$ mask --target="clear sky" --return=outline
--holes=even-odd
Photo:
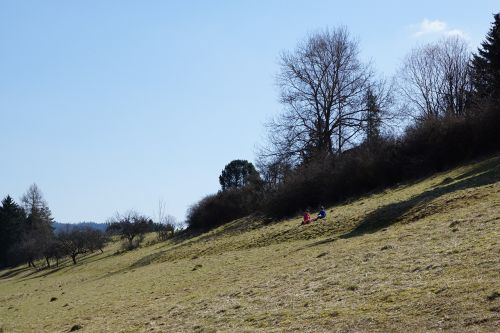
[[[413,46],[451,34],[464,35],[474,50],[487,34],[494,13],[500,10],[498,0],[456,1],[290,1],[264,0],[220,1],[84,0],[76,1],[0,0],[0,198],[9,194],[17,200],[33,182],[42,189],[56,220],[61,222],[104,221],[116,212],[131,209],[154,216],[160,198],[165,202],[169,213],[183,221],[188,206],[202,197],[219,189],[218,176],[226,164],[234,159],[255,160],[255,146],[262,142],[265,134],[263,124],[280,110],[274,78],[278,70],[278,58],[281,50],[290,50],[309,33],[323,28],[345,25],[359,41],[363,59],[371,60],[380,73],[390,76],[400,64],[402,58]]]

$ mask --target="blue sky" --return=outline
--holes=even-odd
[[[274,78],[278,71],[278,59],[281,51],[291,49],[309,33],[323,28],[345,25],[359,41],[363,60],[372,61],[379,73],[389,76],[393,74],[405,53],[417,44],[435,40],[445,35],[461,34],[475,50],[489,29],[493,13],[499,10],[497,1],[264,1],[118,1],[102,0],[70,1],[0,0],[0,198],[9,194],[17,200],[34,181],[42,190],[56,220],[63,222],[104,221],[118,211],[133,209],[154,216],[159,200],[163,200],[169,213],[183,221],[187,207],[205,195],[219,190],[218,176],[225,165],[233,159],[255,160],[255,146],[262,142],[265,134],[263,124],[280,110]]]

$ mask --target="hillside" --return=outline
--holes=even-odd
[[[66,263],[59,268],[35,272],[24,267],[0,272],[0,331],[7,332],[69,332],[75,324],[80,326],[79,332],[421,332],[494,332],[500,328],[500,155],[488,159],[328,208],[328,220],[300,227],[300,217],[277,223],[267,223],[254,216],[241,219],[197,237],[153,244],[125,254],[116,254],[119,243],[110,244],[103,254],[94,253],[84,258],[75,266]]]

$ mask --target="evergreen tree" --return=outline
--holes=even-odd
[[[373,146],[379,140],[380,136],[381,117],[380,113],[380,108],[377,97],[370,88],[368,90],[366,96],[366,132],[366,137],[365,141],[369,146]]]
[[[0,210],[0,267],[6,265],[9,261],[8,254],[13,245],[21,240],[23,229],[23,224],[25,220],[25,214],[23,209],[18,205],[14,201],[10,196],[8,196],[2,200]]]
[[[494,14],[494,21],[485,39],[482,43],[477,53],[473,55],[472,64],[474,92],[478,101],[487,101],[492,102],[500,100],[500,13]]]

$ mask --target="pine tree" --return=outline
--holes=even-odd
[[[472,63],[474,91],[477,101],[485,101],[494,102],[500,100],[500,13],[494,14],[494,21],[486,37],[485,41],[483,41],[477,53],[473,55]]]

